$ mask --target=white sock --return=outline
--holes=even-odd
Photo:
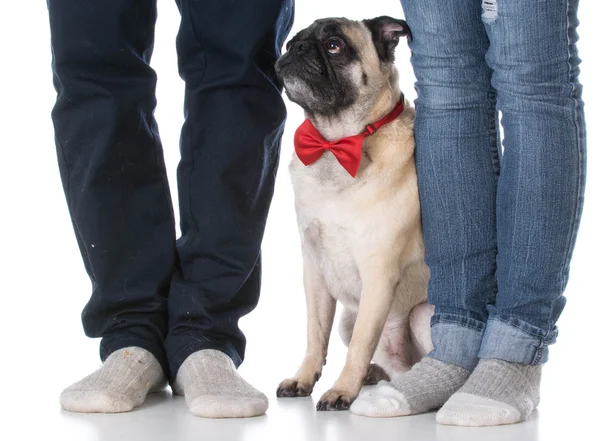
[[[232,360],[225,353],[215,350],[201,350],[190,355],[181,366],[177,374],[174,386],[176,393],[184,395],[187,404],[192,414],[207,418],[241,418],[259,416],[264,414],[269,406],[267,397],[244,380],[238,373]]]
[[[142,404],[150,390],[156,390],[164,386],[166,382],[161,366],[154,356],[144,349],[137,347],[128,347],[113,352],[105,361],[102,367],[87,377],[65,389],[60,396],[60,404],[66,410],[75,412],[96,413],[110,413],[127,412]]]

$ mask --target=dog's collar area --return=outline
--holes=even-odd
[[[398,102],[392,111],[385,116],[385,117],[378,121],[367,125],[365,129],[366,134],[369,136],[373,134],[383,126],[396,119],[404,110],[404,95],[402,94]]]
[[[370,135],[374,134],[378,129],[373,124],[369,124],[368,126],[367,124],[365,131]]]
[[[363,144],[364,139],[378,131],[381,127],[395,120],[404,110],[404,96],[402,95],[393,110],[378,121],[367,125],[365,129],[362,133],[332,141],[326,140],[308,118],[297,130],[294,137],[295,151],[300,161],[307,166],[312,164],[320,158],[325,151],[330,151],[352,177],[356,177],[360,165],[360,161],[362,156]]]

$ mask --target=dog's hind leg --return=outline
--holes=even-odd
[[[390,316],[384,327],[379,343],[373,357],[374,362],[381,366],[390,378],[407,372],[416,361],[416,351],[410,334],[408,313],[400,316]]]
[[[387,374],[393,378],[406,372],[432,350],[430,322],[434,307],[426,303],[426,284],[423,278],[418,277],[422,267],[414,266],[410,268],[412,272],[405,272],[404,277],[397,287],[396,300],[389,315],[383,330],[381,338],[374,356],[374,361],[384,368]]]
[[[389,381],[390,377],[385,371],[382,367],[375,363],[371,363],[366,377],[362,385],[368,386],[377,384],[381,381]]]
[[[433,350],[433,344],[431,338],[431,328],[430,326],[431,318],[434,312],[434,306],[426,303],[422,303],[414,307],[410,313],[409,320],[409,324],[412,342],[415,349],[418,361],[431,351]]]
[[[348,347],[352,338],[354,328],[356,321],[357,313],[349,310],[348,308],[344,308],[341,315],[339,325],[339,334],[342,341],[345,346]]]

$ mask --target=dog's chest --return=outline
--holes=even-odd
[[[330,295],[350,309],[357,310],[362,286],[356,260],[354,256],[352,233],[348,232],[343,226],[316,218],[305,221],[301,227],[301,233],[308,256],[313,261],[325,284]]]
[[[307,258],[311,259],[315,268],[323,280],[330,295],[352,310],[357,310],[362,286],[359,271],[359,245],[368,247],[368,239],[365,235],[367,221],[357,206],[354,191],[338,188],[338,182],[347,178],[341,173],[328,174],[328,182],[324,182],[323,175],[306,176],[307,169],[303,171],[302,185],[296,186],[296,208],[300,233]],[[323,168],[329,168],[330,164],[322,161]]]
[[[300,223],[300,232],[308,258],[312,260],[328,290],[329,294],[349,308],[357,310],[361,291],[361,282],[353,247],[354,240],[352,232],[347,230],[344,226],[326,219],[315,217]]]

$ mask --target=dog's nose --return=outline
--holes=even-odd
[[[292,63],[291,62],[291,61],[288,54],[285,54],[279,58],[275,64],[275,70],[278,75],[284,67]]]

